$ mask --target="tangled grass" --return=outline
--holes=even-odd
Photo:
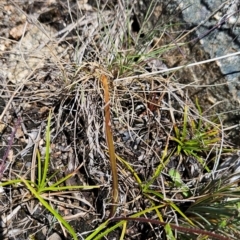
[[[11,229],[12,236],[21,235],[21,223],[12,223],[15,218],[22,219],[27,229],[24,234],[37,237],[42,228],[47,228],[45,238],[55,231],[70,239],[70,235],[75,239],[143,239],[194,239],[198,234],[198,239],[233,239],[238,237],[239,206],[238,165],[239,157],[230,143],[226,140],[222,115],[209,113],[205,106],[201,106],[197,99],[190,98],[186,87],[179,83],[172,70],[168,70],[164,62],[163,55],[186,46],[176,35],[175,30],[180,24],[165,24],[162,28],[157,21],[152,27],[148,25],[158,6],[152,1],[142,22],[137,21],[136,5],[129,4],[125,1],[118,1],[114,8],[109,1],[104,4],[98,1],[96,7],[88,5],[77,14],[71,6],[61,5],[68,9],[69,25],[42,44],[50,48],[49,57],[42,67],[36,66],[20,84],[11,84],[3,78],[3,94],[8,102],[1,116],[2,122],[10,127],[16,116],[21,119],[21,123],[11,139],[23,147],[12,158],[8,152],[8,161],[4,162],[5,167],[1,185],[6,193],[5,206],[2,211],[6,218],[2,220],[4,229]],[[57,41],[58,46],[64,45],[70,53],[70,58],[63,58],[66,51],[59,56],[53,50]],[[157,42],[166,41],[170,34],[172,40],[164,45],[157,45],[155,36],[159,36]],[[11,128],[6,128],[3,136],[9,136]],[[35,20],[34,24],[40,29],[44,26]],[[163,67],[166,74],[158,74]],[[132,26],[139,23],[139,30]],[[27,140],[27,146],[22,143],[23,139]],[[14,227],[20,231],[13,231]],[[36,219],[38,224],[31,220]]]

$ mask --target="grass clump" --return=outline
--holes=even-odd
[[[161,26],[157,20],[150,28],[148,22],[153,17],[158,6],[156,1],[152,1],[141,24],[137,19],[135,5],[127,1],[119,1],[114,8],[110,2],[101,5],[99,1],[90,11],[84,9],[88,14],[79,13],[67,6],[69,25],[65,30],[75,30],[67,37],[45,43],[50,50],[56,42],[73,49],[71,62],[55,55],[55,71],[44,72],[48,67],[52,70],[48,61],[44,67],[32,72],[29,78],[40,79],[42,84],[33,87],[28,83],[15,94],[17,99],[21,99],[21,94],[33,94],[31,107],[42,113],[36,117],[36,113],[22,112],[21,130],[25,124],[30,128],[32,121],[41,129],[41,122],[45,122],[45,115],[51,107],[54,111],[49,115],[46,132],[45,152],[40,153],[40,142],[36,141],[32,153],[30,173],[23,166],[24,172],[12,168],[7,179],[0,185],[4,187],[20,188],[25,194],[22,201],[37,205],[40,204],[64,227],[58,231],[65,233],[65,227],[73,239],[85,239],[90,240],[103,239],[157,239],[195,239],[198,234],[198,239],[229,239],[238,234],[237,224],[239,205],[238,173],[232,173],[231,177],[226,175],[232,166],[222,170],[221,166],[234,152],[224,137],[223,124],[211,120],[219,117],[215,112],[212,117],[206,114],[208,109],[203,108],[196,99],[195,104],[184,88],[178,83],[174,72],[168,70],[164,62],[167,55],[175,57],[172,53],[177,51],[184,58],[182,48],[188,45],[178,41],[179,31],[174,30],[182,25],[176,21]],[[69,224],[61,209],[57,205],[64,206],[65,211],[70,209],[75,222]],[[56,170],[54,166],[55,159],[59,159],[60,170]],[[153,73],[161,68],[165,68],[165,74]],[[164,4],[159,9],[163,12],[168,8]],[[64,76],[54,75],[60,69]],[[81,212],[74,215],[76,208]],[[72,179],[77,181],[69,185]],[[138,29],[133,25],[140,24]],[[53,151],[54,146],[59,151]]]
[[[50,137],[51,131],[50,127],[51,123],[51,114],[50,112],[48,119],[46,131],[46,138],[45,155],[43,159],[40,155],[39,150],[37,150],[37,165],[32,165],[31,170],[31,176],[35,176],[35,169],[37,169],[37,177],[36,181],[26,179],[25,176],[20,176],[16,173],[17,179],[11,180],[7,180],[0,184],[0,186],[8,186],[19,187],[24,188],[27,192],[21,202],[33,201],[31,200],[36,199],[41,203],[43,207],[51,213],[62,226],[66,228],[69,233],[74,240],[78,239],[77,235],[74,229],[70,225],[52,205],[51,202],[55,200],[50,200],[55,196],[59,196],[64,198],[64,195],[74,191],[80,190],[87,190],[101,187],[99,186],[82,186],[76,185],[70,186],[66,184],[66,181],[73,177],[77,173],[78,169],[62,178],[58,179],[57,182],[52,183],[54,176],[58,173],[56,172],[49,176],[50,162],[51,158],[50,157],[51,146],[50,145]]]
[[[177,146],[176,153],[177,155],[184,154],[187,156],[191,156],[196,158],[203,167],[209,172],[211,172],[205,161],[200,155],[204,155],[207,157],[206,153],[209,153],[213,146],[220,143],[220,130],[217,125],[213,126],[212,124],[206,124],[203,122],[202,113],[201,109],[199,105],[198,100],[196,100],[196,103],[198,111],[196,114],[200,116],[198,121],[194,120],[195,119],[189,117],[189,110],[186,104],[184,108],[183,121],[181,128],[176,125],[178,124],[174,124],[174,128],[175,136],[171,136],[170,139],[176,142]]]

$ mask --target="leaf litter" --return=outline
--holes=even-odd
[[[152,71],[160,66],[150,66],[155,63],[150,57],[141,61],[135,56],[130,57],[129,52],[136,50],[137,46],[132,43],[133,50],[128,50],[126,42],[136,38],[133,32],[126,32],[126,28],[122,25],[122,21],[128,21],[132,8],[126,12],[122,0],[115,10],[109,3],[97,10],[96,6],[73,4],[69,7],[64,1],[40,3],[15,3],[2,3],[6,15],[16,14],[15,19],[21,19],[19,26],[9,25],[9,36],[0,44],[5,44],[5,49],[2,54],[1,87],[1,94],[4,104],[0,120],[5,127],[1,128],[1,155],[6,155],[9,163],[4,172],[3,182],[16,178],[16,174],[25,179],[31,179],[36,173],[37,148],[43,157],[46,152],[45,132],[49,111],[53,111],[50,128],[51,132],[49,182],[58,180],[79,168],[71,179],[67,181],[68,186],[79,185],[87,186],[100,185],[99,189],[90,189],[77,192],[61,191],[56,195],[43,196],[66,219],[68,219],[76,232],[81,239],[85,238],[106,219],[115,214],[119,216],[128,216],[169,200],[176,202],[178,207],[186,210],[200,193],[206,193],[211,187],[206,183],[209,176],[202,165],[194,155],[177,152],[178,142],[171,140],[171,136],[180,137],[182,141],[191,141],[194,127],[186,124],[202,121],[202,129],[210,130],[216,127],[216,138],[223,139],[221,132],[222,126],[200,112],[195,100],[190,98],[187,91],[181,88],[173,74],[167,75],[150,76],[140,79],[136,76],[129,81],[113,82],[122,73],[121,77]],[[69,238],[67,232],[37,200],[30,197],[29,191],[21,184],[16,184],[9,187],[1,188],[2,239],[9,237],[23,239],[33,236],[38,239],[51,237],[56,232],[61,239]],[[157,236],[164,236],[164,229],[160,226],[153,228],[150,224],[140,223],[129,223],[124,239],[138,239],[146,233],[146,239],[153,239]],[[231,144],[221,141],[213,141],[211,151],[204,151],[204,141],[199,155],[210,166],[214,167],[220,150],[222,151],[221,162],[229,157],[229,153],[223,149],[231,150]],[[173,219],[177,217],[177,212],[168,204],[164,204],[161,210],[165,222],[175,223]],[[108,78],[110,98],[106,100],[106,88],[101,86],[101,76]],[[106,136],[108,131],[112,132],[115,151],[111,152]],[[168,172],[176,168],[179,186]],[[111,120],[111,128],[105,112],[106,106],[110,106]],[[112,196],[112,181],[118,189],[117,199]],[[112,154],[118,162],[111,167],[109,157]],[[112,236],[119,238],[120,232],[116,230],[109,235],[109,240]],[[157,212],[151,211],[146,217],[155,218]],[[118,180],[114,180],[113,167],[118,172]],[[179,223],[189,226],[183,217]],[[16,136],[16,131],[20,128],[23,134]],[[8,154],[9,146],[13,151],[13,157]],[[158,192],[163,193],[163,198],[156,198]],[[155,191],[155,195],[148,198],[150,191]],[[186,131],[177,136],[176,131],[176,125],[179,132]],[[1,166],[5,166],[5,160],[2,156]],[[190,111],[185,115],[185,105]],[[35,10],[38,17],[32,17]],[[123,40],[128,34],[133,35]],[[199,221],[197,226],[202,227]],[[157,60],[158,65],[163,64]]]

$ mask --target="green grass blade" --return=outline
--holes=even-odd
[[[170,160],[170,158],[175,151],[175,149],[172,150],[170,154],[169,154],[167,158],[166,155],[168,145],[166,145],[162,159],[161,158],[158,166],[154,173],[152,178],[147,182],[149,183],[144,184],[143,188],[143,192],[146,192],[149,188],[152,183],[156,180],[161,173],[164,168],[168,163]]]
[[[38,182],[37,185],[38,183],[38,188],[42,187],[41,186],[42,180],[42,165],[41,158],[39,150],[37,150],[37,160],[38,164],[37,168],[38,174]]]
[[[99,231],[100,232],[105,228],[106,228],[109,222],[109,220],[106,221],[96,228],[93,233],[92,233],[84,240],[90,240],[94,239],[94,240],[97,238],[93,238],[97,235],[98,235]]]
[[[170,139],[178,143],[179,146],[183,146],[183,145],[182,141],[172,136],[170,136]]]
[[[183,212],[179,209],[180,208],[176,206],[173,202],[169,201],[168,204],[180,214],[187,222],[193,226],[195,225]]]
[[[125,234],[126,234],[127,226],[127,222],[126,220],[123,224],[122,231],[120,238],[120,240],[124,240]]]
[[[200,214],[196,212],[191,212],[191,214],[196,216],[204,222],[206,222],[204,223],[210,226],[211,226],[211,223],[205,218]],[[191,218],[194,219],[194,217]],[[197,220],[196,222],[198,222]]]
[[[164,198],[163,194],[157,192],[153,190],[146,189],[144,193],[144,195],[148,197],[150,199],[152,198],[147,194],[152,194],[156,196],[160,199],[164,199]]]
[[[141,185],[142,181],[141,180],[135,171],[128,162],[123,159],[117,155],[116,154],[116,158],[125,165],[127,169],[131,172],[139,185]]]
[[[182,135],[180,139],[182,143],[186,138],[187,134],[187,130],[188,116],[188,106],[186,105],[185,104],[184,113],[183,126]]]
[[[105,231],[100,234],[99,233],[105,228],[106,228],[109,222],[109,220],[107,220],[96,229],[94,229],[96,230],[85,239],[88,240],[97,240],[102,238],[117,228],[124,224],[125,220],[119,222],[110,228],[106,229]],[[155,211],[155,210],[160,208],[164,206],[165,205],[158,205],[160,206],[155,206],[144,210],[135,214],[134,214],[129,217],[138,217],[149,212]]]
[[[179,139],[180,139],[180,132],[179,129],[175,123],[174,126],[173,126],[176,137],[175,139]],[[182,142],[179,140],[179,144],[180,143]],[[171,138],[172,138],[172,137],[171,136]]]
[[[171,227],[169,223],[167,223],[164,228],[166,232],[167,238],[169,240],[176,240],[176,239],[173,234]]]
[[[17,184],[22,183],[22,180],[20,179],[16,179],[12,180],[9,180],[5,182],[0,183],[0,186],[4,186],[3,187],[5,186]],[[37,185],[33,182],[25,180],[30,184],[35,186]]]
[[[97,188],[100,188],[100,184],[99,186],[95,185],[97,186],[69,186],[55,187],[51,187],[53,186],[43,188],[38,192],[40,193],[50,191],[57,191],[72,190],[81,189],[85,190],[89,190]]]
[[[57,188],[60,184],[64,182],[70,178],[74,176],[75,173],[73,173],[75,172],[71,173],[64,177],[60,179],[60,180],[53,184],[48,187],[54,188]]]
[[[68,224],[68,222],[63,219],[61,215],[50,206],[47,201],[45,201],[35,189],[24,179],[20,177],[21,181],[25,184],[28,189],[32,194],[35,198],[37,198],[44,207],[60,222],[68,231],[72,236],[74,240],[78,240],[77,236],[75,232],[72,227]]]
[[[200,116],[198,123],[198,127],[197,127],[199,131],[202,125],[202,110],[199,104],[198,98],[197,97],[195,103],[198,110],[198,112]]]
[[[45,155],[44,164],[43,172],[41,180],[40,189],[45,187],[47,183],[46,180],[49,167],[50,155],[50,130],[51,114],[51,110],[48,117],[48,121],[46,131],[46,151]]]
[[[107,229],[103,232],[97,236],[95,237],[94,240],[100,240],[105,236],[106,236],[117,228],[121,226],[123,224],[124,224],[125,221],[121,221],[111,227]],[[93,238],[92,238],[91,238],[88,240],[93,239]],[[87,240],[89,239],[85,239]]]
[[[196,154],[195,153],[191,153],[192,155],[193,156],[197,159],[200,164],[205,168],[207,172],[210,172],[210,170],[208,166],[207,166],[205,161],[200,157]]]

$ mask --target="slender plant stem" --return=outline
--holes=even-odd
[[[230,238],[217,234],[216,233],[200,229],[194,228],[190,228],[179,226],[169,223],[170,226],[173,229],[183,232],[193,233],[196,234],[207,235],[216,239],[221,240],[230,240]],[[118,218],[113,218],[110,220],[115,222],[118,221],[124,221],[122,220],[131,221],[135,221],[147,223],[155,224],[164,226],[168,224],[168,223],[164,222],[161,222],[157,220],[151,219],[142,218],[122,217],[116,217]]]
[[[111,210],[110,215],[109,217],[113,217],[116,211],[118,200],[118,179],[117,170],[116,157],[113,139],[111,127],[110,108],[110,100],[108,84],[108,80],[106,76],[105,75],[101,75],[101,80],[104,91],[104,95],[105,105],[104,109],[105,117],[105,128],[108,148],[109,152],[110,162],[112,174],[112,206]]]

